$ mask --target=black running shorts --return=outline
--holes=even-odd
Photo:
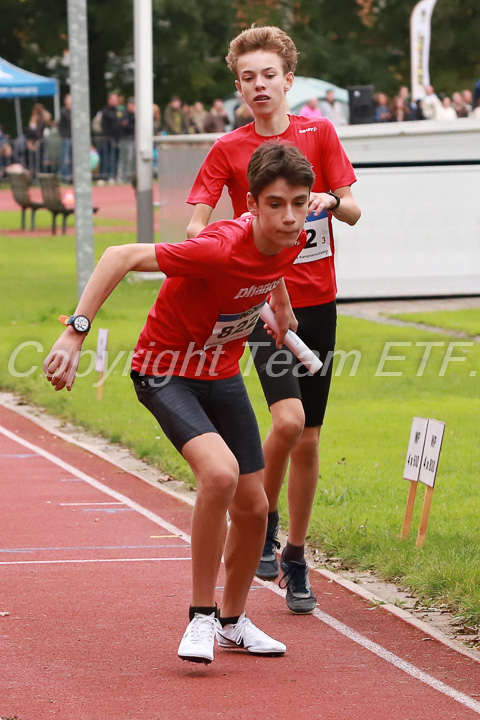
[[[336,334],[336,301],[322,305],[293,309],[298,321],[297,334],[310,348],[317,353],[324,364],[319,372],[312,375],[285,346],[281,351],[277,350],[274,340],[263,328],[264,322],[260,319],[249,338],[250,348],[268,406],[284,399],[297,398],[301,400],[304,408],[306,427],[315,427],[323,424],[330,387]]]
[[[139,401],[153,414],[165,434],[180,453],[186,442],[202,434],[214,432],[221,436],[236,458],[240,469],[240,474],[248,474],[264,468],[264,462],[261,441],[257,423],[241,374],[225,379],[212,380],[192,379],[176,376],[166,378],[144,375],[132,370],[131,375]]]

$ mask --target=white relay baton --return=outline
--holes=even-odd
[[[322,362],[298,336],[297,334],[290,329],[288,329],[284,339],[284,343],[308,370],[313,373],[318,372],[322,366]],[[278,325],[273,311],[269,304],[265,303],[260,314],[261,319],[276,333],[278,333]]]

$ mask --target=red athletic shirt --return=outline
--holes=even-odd
[[[215,207],[220,197],[224,184],[228,189],[233,207],[234,217],[239,217],[246,209],[246,195],[248,190],[247,169],[252,152],[262,143],[268,140],[277,139],[297,146],[312,164],[315,174],[314,192],[324,192],[353,184],[356,180],[352,166],[341,144],[333,124],[326,118],[312,120],[290,114],[290,124],[286,131],[278,136],[267,137],[256,134],[254,122],[221,136],[211,148],[197,176],[187,202],[194,205],[200,203]],[[302,255],[302,260],[290,268],[285,278],[293,307],[313,306],[333,301],[336,296],[336,284],[334,262],[334,244],[330,213],[325,213],[315,225],[306,225],[309,248]]]
[[[306,244],[306,232],[302,230],[296,245],[272,256],[262,255],[254,244],[252,229],[253,217],[249,216],[235,220],[224,220],[210,224],[195,238],[176,244],[156,244],[155,249],[159,267],[167,276],[138,340],[131,367],[139,373],[158,376],[175,375],[209,380],[232,377],[239,372],[239,359],[243,353],[248,334],[253,330],[260,308]]]

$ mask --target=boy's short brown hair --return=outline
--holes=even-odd
[[[290,187],[308,187],[311,191],[315,178],[311,163],[305,157],[301,151],[293,144],[287,144],[276,140],[264,142],[256,148],[252,155],[248,166],[247,177],[249,184],[249,189],[255,200],[258,200],[259,195],[266,187],[279,178],[283,178]]]
[[[239,57],[247,53],[260,50],[262,51],[273,52],[279,55],[283,64],[284,73],[294,72],[296,67],[298,54],[296,47],[292,39],[282,30],[275,26],[253,26],[242,32],[230,42],[229,51],[226,57],[227,64],[234,75],[237,76],[237,64]]]

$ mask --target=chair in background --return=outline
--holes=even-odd
[[[39,181],[43,199],[45,206],[52,214],[52,234],[56,235],[56,221],[57,215],[63,215],[62,234],[66,234],[66,224],[68,216],[74,213],[75,209],[73,206],[67,205],[63,201],[57,176],[53,174],[39,173],[37,176]],[[93,213],[97,212],[99,208],[93,207]]]
[[[45,204],[33,200],[30,195],[30,174],[27,170],[20,172],[10,172],[9,176],[12,193],[15,200],[22,209],[21,220],[21,229],[25,231],[26,219],[26,211],[31,209],[31,218],[30,229],[35,230],[35,214],[36,210],[45,208]]]

